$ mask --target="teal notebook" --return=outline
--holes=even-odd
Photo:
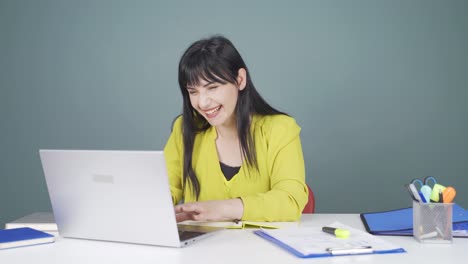
[[[409,236],[413,236],[413,218],[412,207],[405,208],[387,211],[364,213],[360,214],[361,219],[367,231],[368,232],[375,235],[386,235]],[[457,204],[454,203],[452,220],[453,224],[453,237],[468,237],[468,211]]]

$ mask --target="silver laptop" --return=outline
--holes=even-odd
[[[64,237],[122,242],[173,247],[183,247],[222,229],[218,227],[182,225],[177,224],[174,212],[163,151],[116,151],[94,150],[39,150],[40,156],[54,215],[60,235]]]

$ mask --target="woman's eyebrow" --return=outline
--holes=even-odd
[[[207,82],[207,83],[202,86],[205,87],[206,87],[216,82],[212,81],[209,81],[211,82]]]
[[[218,83],[215,81],[211,81],[207,82],[208,83],[201,85],[203,86],[200,86],[205,88],[213,84],[214,84]],[[186,89],[196,89],[196,86],[186,86]]]

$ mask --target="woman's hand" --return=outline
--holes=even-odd
[[[197,202],[188,203],[177,205],[175,207],[176,221],[180,222],[188,220],[201,221],[230,221],[234,220],[241,219],[243,215],[243,201],[239,198],[234,199],[224,200],[216,200]]]

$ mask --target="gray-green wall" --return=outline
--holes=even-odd
[[[0,0],[0,152],[0,224],[35,211],[51,210],[50,204],[38,154],[39,148],[153,150],[162,149],[169,134],[171,121],[182,110],[177,81],[177,66],[181,53],[192,41],[218,32],[230,38],[239,49],[250,69],[257,88],[270,103],[295,117],[302,128],[302,139],[307,171],[307,181],[315,192],[317,212],[355,213],[399,208],[411,205],[403,185],[415,177],[436,176],[441,183],[455,186],[458,191],[456,202],[468,208],[468,47],[468,2],[464,0],[339,1],[126,1]]]

